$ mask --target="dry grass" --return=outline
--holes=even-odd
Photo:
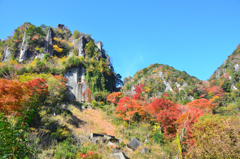
[[[101,110],[97,110],[89,108],[90,109],[81,110],[73,105],[68,105],[71,111],[73,116],[74,116],[79,120],[84,121],[80,123],[79,128],[73,125],[68,122],[70,116],[59,115],[50,117],[52,120],[57,121],[59,125],[67,127],[72,133],[76,137],[83,141],[83,145],[82,146],[89,149],[99,153],[103,159],[112,158],[109,156],[115,148],[120,148],[120,146],[115,147],[111,146],[106,146],[106,144],[100,142],[95,146],[88,138],[91,133],[99,133],[111,135],[115,136],[122,139],[125,144],[128,144],[133,136],[140,139],[143,145],[133,152],[131,152],[125,148],[121,146],[122,151],[129,157],[132,159],[151,159],[166,158],[163,151],[161,146],[159,144],[155,144],[150,138],[148,144],[143,142],[146,138],[148,139],[149,132],[149,128],[146,123],[140,124],[134,128],[130,129],[126,128],[126,125],[122,124],[122,123],[118,125],[114,124],[113,119],[115,119],[116,115],[114,111],[110,113]],[[143,154],[141,152],[142,147],[146,147],[151,149],[151,153]],[[43,153],[42,157],[47,156],[52,153],[51,148]],[[142,135],[145,137],[140,137]]]
[[[90,137],[90,133],[99,133],[111,135],[115,136],[116,135],[115,131],[115,127],[108,121],[105,119],[104,118],[102,112],[101,114],[101,110],[95,110],[90,108],[85,110],[81,111],[77,108],[72,105],[69,106],[74,116],[87,123],[80,125],[80,128],[77,128],[77,132],[81,134],[89,135]]]

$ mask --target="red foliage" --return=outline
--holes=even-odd
[[[67,78],[66,78],[61,75],[55,75],[54,78],[56,79],[60,82],[66,84],[67,82]]]
[[[0,110],[5,112],[8,113],[12,112],[13,111],[19,111],[23,109],[21,108],[24,108],[29,99],[33,97],[35,94],[39,96],[47,95],[48,93],[48,87],[45,85],[46,81],[47,80],[37,78],[27,83],[22,83],[18,81],[14,81],[10,80],[0,79]]]
[[[208,92],[210,92],[214,95],[212,96],[218,95],[216,96],[220,97],[224,96],[224,91],[221,87],[217,86],[214,86],[210,88],[209,87]]]
[[[140,85],[136,85],[134,90],[136,94],[132,95],[132,98],[136,100],[140,100],[141,98],[141,93],[145,90],[143,89],[144,85],[142,84]]]
[[[163,96],[164,97],[168,97],[170,95],[168,93],[164,93]]]
[[[116,92],[109,94],[107,97],[107,101],[112,102],[110,103],[116,104],[120,101],[119,100],[122,96],[122,92]]]
[[[42,96],[46,96],[48,93],[48,86],[46,84],[46,79],[40,78],[42,79],[38,78],[36,78],[32,80],[27,82],[26,85],[29,90],[29,95],[31,96],[35,95]]]
[[[208,113],[212,112],[212,111],[214,108],[214,104],[213,104],[208,100],[204,98],[200,98],[202,99],[197,99],[189,103],[187,103],[187,107],[188,106],[191,108],[197,108],[204,111]]]
[[[157,118],[156,120],[161,123],[161,128],[162,126],[165,136],[166,137],[172,139],[176,134],[177,130],[176,129],[175,121],[178,119],[180,111],[179,112],[178,105],[170,101],[163,98],[160,98],[156,99],[151,103],[148,105],[148,109],[153,118],[155,116]]]
[[[192,131],[192,127],[194,123],[198,122],[198,119],[203,115],[207,113],[195,107],[185,107],[186,109],[186,111],[181,114],[175,124],[178,125],[178,129],[180,134],[181,140],[183,140],[182,144],[187,143],[188,145],[189,146],[193,144],[194,144],[195,140],[194,142]]]
[[[141,116],[142,119],[146,119],[147,115],[146,103],[144,101],[140,101],[127,97],[123,97],[123,98],[119,100],[118,106],[116,110],[117,110],[119,116],[124,120],[132,120],[136,112],[137,113]]]

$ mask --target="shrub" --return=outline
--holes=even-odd
[[[33,157],[36,152],[34,149],[34,144],[33,146],[29,146],[29,140],[27,139],[28,131],[29,133],[29,128],[28,123],[31,122],[31,119],[36,110],[33,106],[29,105],[27,106],[30,108],[34,108],[32,109],[28,109],[28,111],[25,110],[21,111],[22,115],[17,117],[13,115],[7,117],[2,111],[0,114],[0,156],[3,158],[22,158]],[[35,100],[31,102],[35,105],[38,103]]]
[[[104,91],[100,91],[98,92],[94,92],[93,95],[94,99],[99,102],[106,102],[108,94],[110,93],[105,91]]]
[[[80,34],[78,30],[75,30],[72,36],[76,39],[80,37]]]
[[[163,144],[164,134],[159,130],[157,130],[154,134],[152,138],[153,138],[154,142],[159,144]]]
[[[71,138],[67,138],[67,139],[60,143],[56,146],[56,149],[54,153],[54,158],[58,159],[69,158],[75,158],[78,151],[82,150],[81,149],[79,146],[75,146],[72,141]]]
[[[213,115],[205,115],[200,118],[198,122],[194,124],[193,131],[194,137],[196,141],[195,145],[191,148],[188,154],[189,159],[190,158],[238,158],[240,155],[240,131],[239,124],[240,126],[240,121],[238,117],[225,117],[217,115],[211,116]]]

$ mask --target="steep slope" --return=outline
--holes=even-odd
[[[124,82],[123,91],[126,94],[132,94],[136,84],[141,84],[145,85],[145,89],[147,90],[148,98],[155,97],[162,97],[165,92],[169,95],[168,99],[169,98],[175,102],[178,102],[184,104],[198,98],[200,98],[201,95],[205,93],[204,90],[204,86],[202,85],[202,81],[201,81],[195,77],[191,76],[184,71],[180,71],[175,69],[174,68],[167,65],[159,64],[153,64],[148,67],[143,69],[142,69],[135,74],[133,78],[131,77],[126,78],[122,81]]]
[[[208,81],[209,81],[211,86],[217,86],[221,87],[224,91],[226,96],[224,97],[226,98],[222,99],[222,104],[220,104],[225,106],[230,104],[234,104],[238,107],[236,109],[239,109],[238,106],[240,102],[239,98],[240,94],[240,69],[240,45],[238,45],[236,49],[229,57],[228,55],[228,59],[224,61],[222,65],[216,69],[216,70],[213,74]],[[235,108],[231,108],[232,110]]]
[[[209,80],[210,81],[212,85],[217,85],[222,87],[226,92],[230,92],[233,90],[239,90],[240,88],[239,76],[240,70],[240,46],[239,44],[237,48],[229,57],[228,55],[228,59],[224,61],[222,65],[219,67],[217,69],[214,73]]]

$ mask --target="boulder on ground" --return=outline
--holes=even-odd
[[[151,151],[151,150],[145,147],[141,149],[141,153],[145,153],[143,154],[147,153],[150,153]]]
[[[128,143],[128,147],[132,149],[132,150],[136,150],[141,144],[142,146],[142,143],[134,137],[133,136],[129,144]]]

